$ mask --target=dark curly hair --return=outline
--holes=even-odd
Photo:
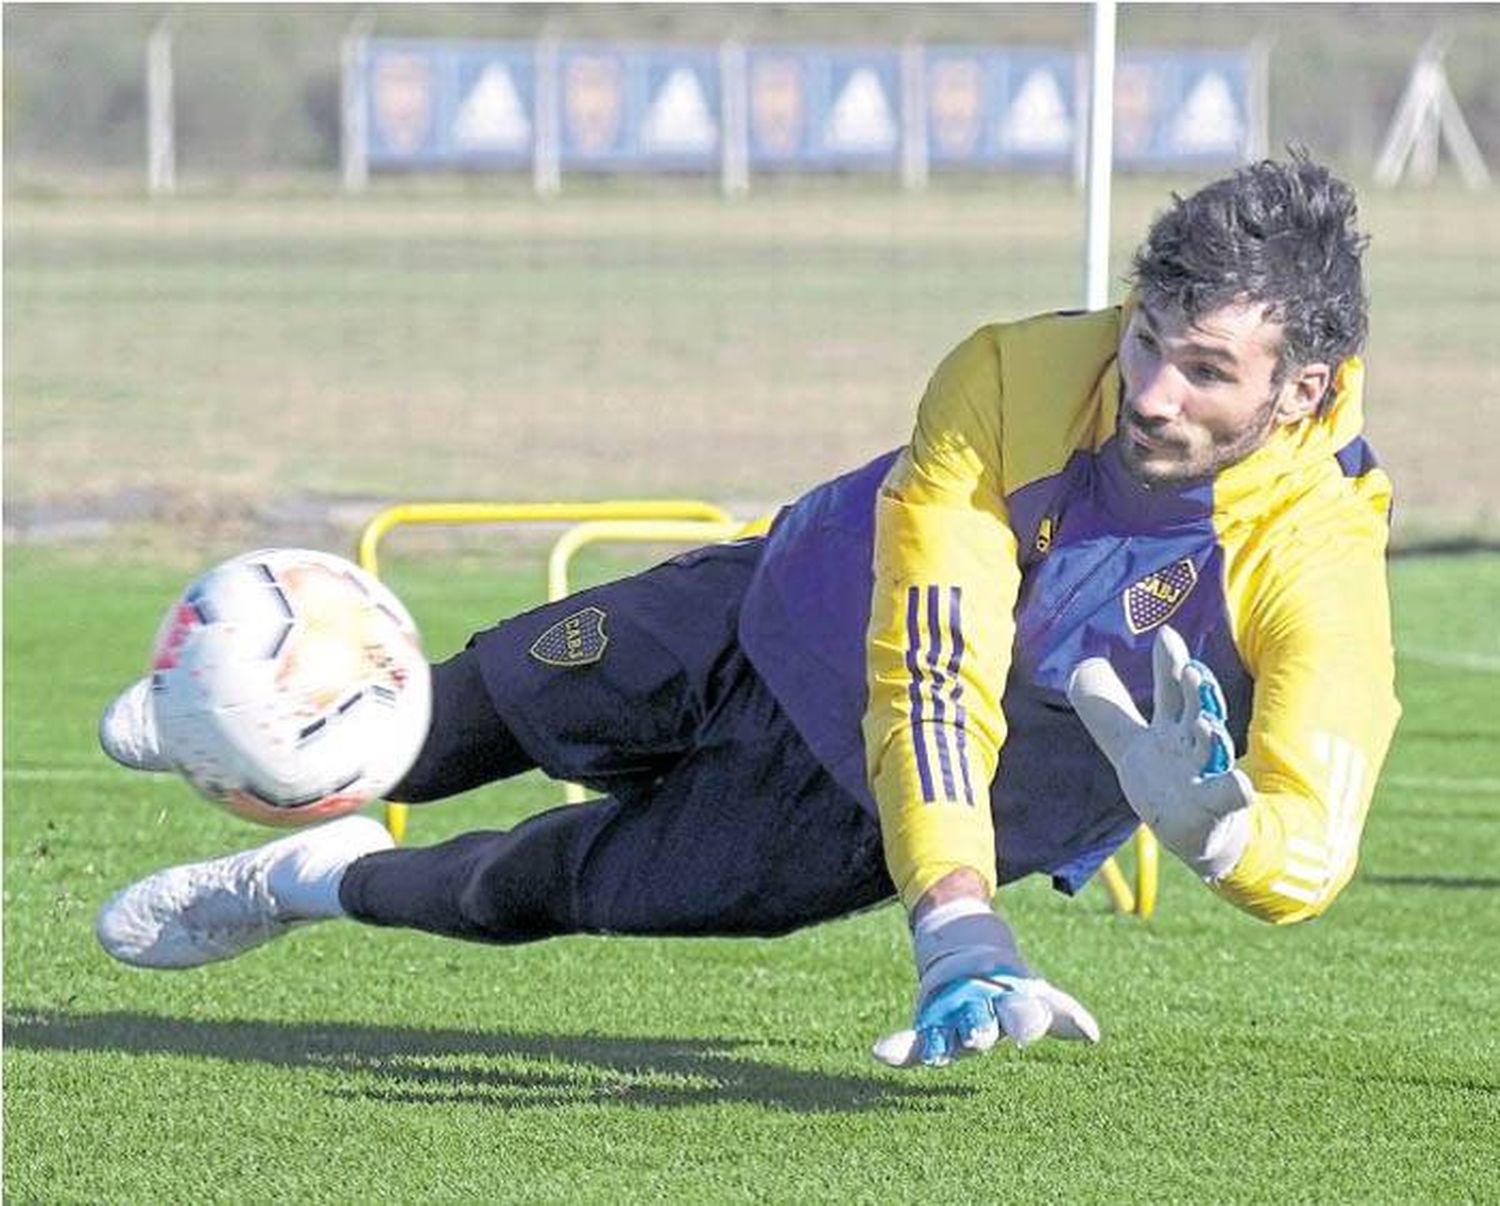
[[[1300,148],[1290,148],[1288,162],[1266,160],[1246,166],[1185,198],[1174,193],[1172,207],[1157,216],[1133,259],[1130,280],[1150,308],[1174,310],[1194,321],[1227,304],[1262,304],[1268,319],[1282,324],[1283,336],[1274,381],[1278,386],[1292,368],[1320,361],[1333,366],[1362,348],[1367,332],[1367,303],[1360,259],[1369,239],[1356,229],[1357,207],[1354,191]]]

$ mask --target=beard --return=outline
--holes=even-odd
[[[1216,433],[1199,428],[1195,431],[1174,431],[1167,421],[1155,423],[1141,420],[1126,402],[1122,401],[1117,418],[1116,435],[1122,462],[1133,479],[1147,488],[1183,485],[1207,480],[1253,453],[1265,443],[1274,427],[1278,396],[1273,393],[1257,410],[1246,424],[1234,432]]]

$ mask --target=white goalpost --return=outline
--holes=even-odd
[[[1086,228],[1084,263],[1084,307],[1089,310],[1101,309],[1109,303],[1111,185],[1112,181],[1114,75],[1116,31],[1116,0],[1094,0],[1092,7],[1086,162],[1085,170]]]

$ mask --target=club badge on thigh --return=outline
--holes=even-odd
[[[577,667],[597,663],[602,657],[609,641],[605,628],[606,613],[598,607],[590,606],[568,616],[549,627],[534,641],[529,650],[530,656],[543,664],[560,667]]]

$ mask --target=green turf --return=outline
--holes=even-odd
[[[7,503],[129,512],[155,507],[178,526],[299,495],[538,498],[697,494],[770,506],[899,443],[909,435],[915,401],[938,359],[979,324],[1078,304],[1083,198],[1064,180],[997,177],[904,194],[882,179],[781,183],[734,205],[689,182],[574,187],[545,205],[518,190],[377,192],[369,197],[186,196],[167,203],[116,197],[9,198],[5,209],[5,426]],[[1444,188],[1362,191],[1362,216],[1370,232],[1369,434],[1400,487],[1398,536],[1497,535],[1490,452],[1500,440],[1492,321],[1500,210],[1488,195]],[[1121,295],[1129,253],[1178,180],[1123,175],[1114,186],[1114,295]]]
[[[1159,915],[1148,924],[1111,919],[1099,888],[1070,903],[1037,882],[1003,894],[1036,963],[1095,1009],[1106,1035],[1095,1050],[1049,1043],[933,1074],[896,1074],[870,1063],[869,1041],[904,1018],[911,980],[900,916],[891,908],[775,942],[581,939],[503,950],[337,924],[298,934],[238,962],[185,973],[147,974],[112,965],[92,942],[91,915],[110,891],[157,866],[251,843],[264,833],[218,813],[176,783],[117,772],[93,748],[96,712],[133,673],[180,570],[13,549],[5,566],[5,1188],[10,1201],[682,1200],[1492,1200],[1500,1195],[1500,1052],[1494,1025],[1500,993],[1500,726],[1493,705],[1500,647],[1486,603],[1500,595],[1500,557],[1399,561],[1393,566],[1405,718],[1368,830],[1361,873],[1329,915],[1316,924],[1275,931],[1236,914],[1167,865]],[[390,569],[441,654],[493,615],[521,605],[531,588],[473,563],[451,566],[411,560]],[[555,799],[553,786],[530,781],[413,813],[414,841],[510,821]]]

